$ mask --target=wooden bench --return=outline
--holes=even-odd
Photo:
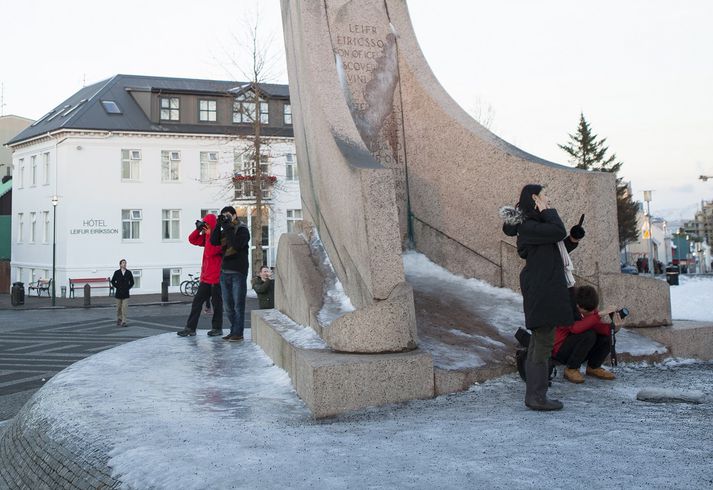
[[[84,284],[89,284],[92,289],[97,288],[109,288],[109,296],[112,296],[114,292],[114,288],[111,283],[110,278],[70,278],[69,281],[70,288],[69,297],[71,298],[75,297],[75,285],[79,285],[79,288],[83,288]]]
[[[52,279],[39,279],[35,282],[29,284],[28,291],[29,296],[33,290],[37,291],[37,296],[40,297],[43,291],[46,292],[48,297],[52,296],[50,292],[51,291]]]

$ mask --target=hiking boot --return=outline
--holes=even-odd
[[[177,335],[182,337],[191,336],[195,336],[197,331],[185,328],[182,330],[177,332]]]
[[[564,371],[564,377],[566,380],[576,384],[584,383],[584,378],[578,369],[566,368]]]
[[[595,368],[587,367],[586,372],[587,376],[593,376],[600,379],[607,380],[615,380],[615,375],[609,371],[608,371],[601,367]]]
[[[227,340],[232,342],[237,341],[241,341],[245,338],[241,335],[230,335]]]
[[[128,326],[126,322],[123,323],[122,322],[120,326],[122,327],[126,327]]]
[[[227,335],[222,337],[222,339],[227,341],[228,340],[230,339],[231,335],[229,334]]]
[[[212,329],[206,333],[209,336],[221,336],[223,332],[222,329]]]

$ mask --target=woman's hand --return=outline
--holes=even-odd
[[[537,195],[538,194],[533,194],[533,198],[537,210],[540,211],[547,209],[548,205],[547,199],[543,196]]]

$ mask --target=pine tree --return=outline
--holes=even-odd
[[[617,174],[622,166],[623,162],[617,160],[616,154],[607,155],[609,148],[605,146],[606,138],[599,139],[598,135],[594,134],[589,124],[581,112],[579,123],[576,134],[569,134],[569,141],[566,145],[558,144],[558,147],[565,151],[570,157],[570,163],[577,168],[592,171],[608,172]],[[617,213],[618,225],[618,236],[620,248],[622,248],[627,244],[638,240],[637,213],[641,204],[634,201],[627,184],[617,175],[616,184]]]

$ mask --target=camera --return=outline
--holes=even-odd
[[[614,313],[618,313],[620,317],[622,320],[626,318],[629,314],[629,312],[628,308],[624,307],[620,308],[622,309],[617,310],[609,315],[612,319],[614,314]]]
[[[218,216],[218,223],[222,225],[226,225],[232,222],[232,218],[229,216],[222,214]]]
[[[206,222],[202,220],[196,220],[195,223],[196,229],[200,231],[201,230],[207,228],[207,226],[208,226]]]

